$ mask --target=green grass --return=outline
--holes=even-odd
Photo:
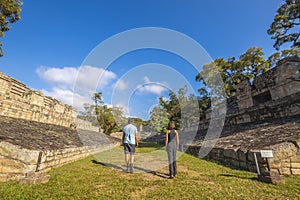
[[[186,154],[182,154],[178,160],[178,175],[173,179],[169,179],[165,178],[168,171],[166,166],[161,169],[158,169],[156,174],[152,173],[140,173],[128,174],[119,169],[124,168],[122,156],[120,163],[112,164],[113,168],[105,165],[102,161],[96,158],[105,159],[110,158],[115,159],[108,155],[118,155],[123,156],[122,147],[103,153],[98,157],[91,156],[76,162],[72,163],[66,165],[48,172],[51,176],[49,183],[30,185],[21,185],[16,181],[0,183],[0,199],[300,199],[300,176],[285,176],[286,183],[274,185],[264,183],[257,181],[255,173],[232,169],[221,165],[196,158]],[[154,154],[159,160],[167,154],[157,145],[141,144],[141,147],[137,149],[137,160],[135,166],[142,168],[139,163],[143,161],[138,155],[144,155],[145,158],[150,157],[150,163]],[[151,170],[152,165],[144,165],[143,168]],[[140,169],[135,172],[142,172]]]

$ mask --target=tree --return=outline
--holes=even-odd
[[[188,90],[187,86],[183,86],[185,87],[179,89],[177,93],[171,90],[169,94],[169,99],[165,99],[162,97],[159,98],[159,105],[153,108],[150,114],[150,129],[159,132],[165,132],[168,127],[168,123],[171,121],[175,122],[176,127],[182,130],[188,127],[197,126],[200,118],[200,110],[198,99],[195,95],[190,94],[189,97],[187,94]]]
[[[87,103],[83,103],[84,111],[80,111],[79,115],[77,117],[81,119],[92,123],[93,126],[98,126],[99,124],[97,120],[97,118],[94,111],[95,110],[95,106]]]
[[[292,42],[292,47],[300,47],[299,39],[300,33],[298,28],[298,31],[295,27],[300,25],[300,0],[284,0],[284,4],[283,4],[278,8],[277,13],[274,18],[274,20],[270,27],[267,31],[268,34],[272,36],[270,37],[275,40],[275,42],[273,46],[277,50],[278,50],[280,46],[286,43]]]
[[[11,27],[8,25],[11,23],[13,23],[19,20],[20,20],[21,5],[24,4],[19,0],[1,0],[0,3],[0,37],[4,38],[4,32],[9,31]],[[2,50],[2,42],[0,42],[0,58],[4,54]]]
[[[242,70],[242,80],[247,79],[252,79],[265,72],[269,70],[269,64],[263,57],[264,53],[260,47],[257,47],[253,46],[255,47],[250,47],[244,54],[240,55],[240,66]]]
[[[117,125],[113,114],[112,111],[112,109],[107,107],[107,105],[102,105],[104,106],[99,106],[99,113],[97,117],[98,120],[101,128],[103,129],[104,133],[109,135],[110,134],[112,133],[116,126]]]
[[[223,90],[225,90],[227,97],[235,96],[235,86],[240,82],[246,79],[251,80],[257,76],[269,70],[270,64],[263,57],[264,53],[260,47],[254,47],[249,48],[245,53],[240,55],[238,60],[234,57],[230,57],[226,60],[223,58],[217,58],[211,63],[203,65],[203,69],[196,77],[196,81],[202,82],[205,85],[199,89],[200,94],[208,95],[209,98],[220,98],[220,100],[223,100]],[[216,78],[216,74],[219,74],[224,84],[220,83],[220,80]],[[224,86],[224,88],[221,87]],[[211,93],[214,92],[214,94]]]
[[[168,125],[169,119],[168,113],[166,111],[161,105],[158,105],[151,110],[150,114],[150,118],[149,127],[150,131],[161,132],[167,131],[166,130]]]
[[[278,51],[273,54],[270,56],[268,58],[267,62],[269,63],[270,67],[272,67],[276,66],[277,62],[287,57],[294,57],[292,56],[300,57],[300,49],[294,48],[290,48],[292,49],[287,49],[283,50],[280,52]]]
[[[102,92],[98,92],[93,94],[92,100],[94,101],[95,105],[94,104],[95,112],[96,116],[100,126],[103,130],[105,134],[110,134],[115,131],[120,131],[121,127],[126,124],[126,120],[124,116],[123,118],[123,112],[121,108],[119,107],[114,107],[116,106],[109,107],[105,105],[102,97]]]

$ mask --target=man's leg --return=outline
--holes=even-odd
[[[129,154],[125,154],[125,159],[126,169],[128,173],[129,171],[129,160],[130,162]]]
[[[134,155],[132,152],[130,155],[130,162],[129,167],[130,165],[129,169],[130,167],[130,173],[133,173],[133,167],[134,159]]]
[[[130,166],[129,164],[130,168],[129,166],[130,170],[130,173],[133,173],[133,168],[134,160],[135,148],[135,144],[130,144]]]
[[[125,159],[125,163],[127,168],[127,172],[129,172],[129,167],[130,157],[129,153],[130,153],[128,148],[128,144],[124,144],[124,149]]]

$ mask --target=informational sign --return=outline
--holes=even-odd
[[[273,158],[273,154],[272,150],[260,150],[261,156],[263,158]]]

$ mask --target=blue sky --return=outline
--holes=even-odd
[[[20,21],[12,25],[12,29],[8,32],[2,40],[5,53],[4,57],[0,58],[0,71],[24,83],[30,88],[40,90],[46,95],[51,96],[69,104],[76,98],[80,103],[89,102],[88,93],[92,91],[102,91],[104,99],[107,104],[116,104],[124,106],[127,114],[147,119],[149,110],[157,104],[157,99],[160,95],[167,97],[170,89],[176,89],[176,80],[168,78],[175,73],[180,74],[194,91],[201,85],[194,81],[197,71],[189,62],[179,56],[169,52],[157,49],[145,49],[133,51],[119,57],[107,67],[90,65],[87,58],[99,44],[117,34],[133,29],[147,27],[158,27],[174,30],[191,38],[202,46],[213,60],[219,57],[238,56],[252,46],[262,47],[267,57],[276,51],[272,46],[274,42],[266,32],[273,20],[277,9],[282,2],[281,0],[222,0],[154,0],[150,1],[142,0],[54,0],[50,1],[40,0],[24,0]],[[96,74],[104,73],[101,83],[94,83],[85,94],[74,94],[74,83],[81,86],[97,79]],[[134,81],[131,79],[137,79],[136,88],[129,91],[130,97],[127,103],[115,101],[114,96],[116,92],[126,90]],[[147,69],[148,63],[154,63],[153,68],[155,72],[152,76],[135,73],[140,69]],[[77,75],[80,70],[84,72],[82,79],[78,79]],[[106,55],[98,55],[99,61]],[[162,71],[160,67],[171,70]]]

